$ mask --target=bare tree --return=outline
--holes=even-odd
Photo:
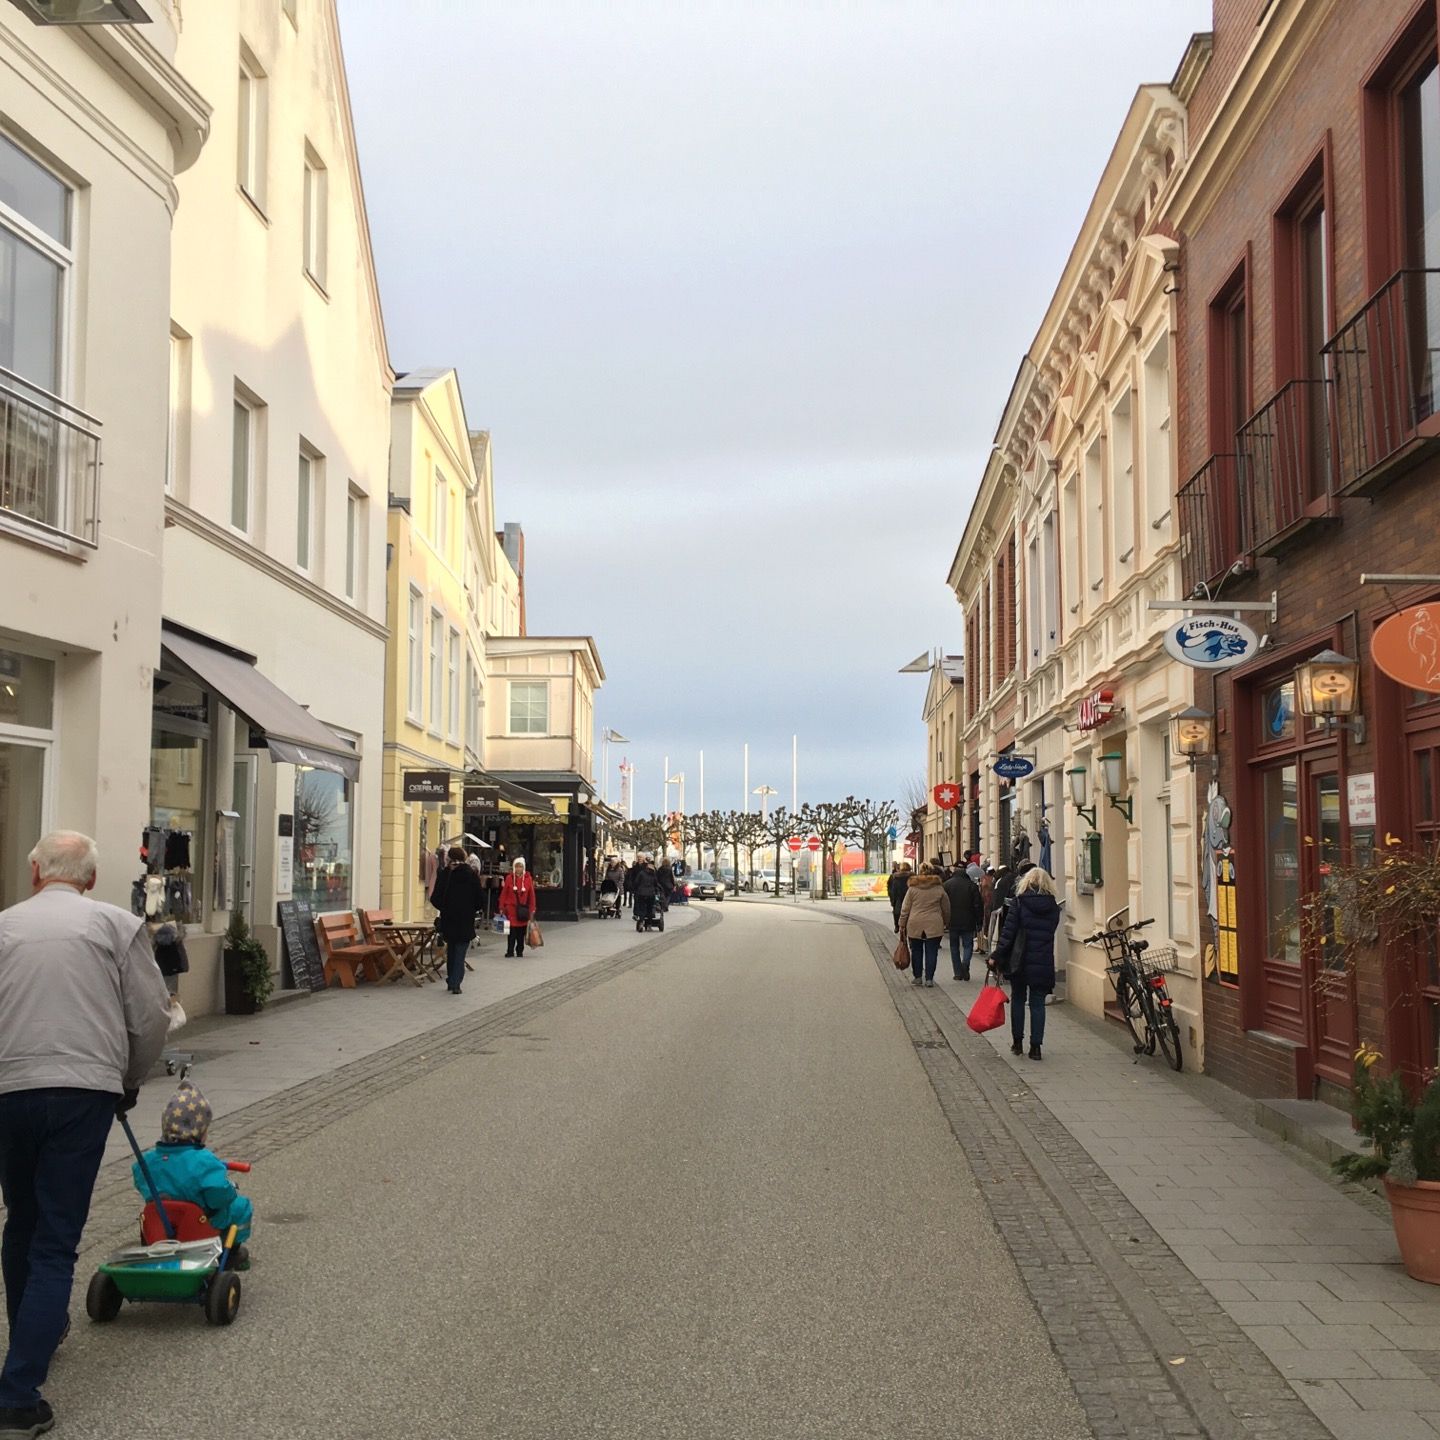
[[[923,812],[928,808],[930,794],[924,773],[916,772],[907,778],[903,783],[901,797],[902,811],[908,817],[912,817],[917,812]]]
[[[831,868],[827,863],[832,857],[836,844],[842,841],[853,825],[860,803],[852,796],[847,796],[843,801],[803,805],[799,817],[802,828],[819,837],[821,844],[821,856],[822,894],[830,895]]]
[[[666,825],[657,813],[647,817],[631,819],[617,824],[611,834],[622,844],[633,848],[637,851],[648,851],[663,855],[667,838]]]
[[[799,818],[782,806],[761,818],[760,831],[766,842],[775,847],[774,878],[776,895],[780,890],[780,867],[781,853],[789,838],[802,833]]]
[[[733,870],[737,892],[740,887],[741,870],[739,859],[741,846],[751,847],[764,837],[765,829],[758,814],[733,811],[716,812],[716,829],[719,836],[719,844],[727,844],[731,847]]]
[[[870,871],[872,854],[883,853],[890,828],[899,822],[899,810],[893,801],[876,802],[865,800],[856,803],[850,825],[844,836],[856,844],[864,851],[866,871]]]

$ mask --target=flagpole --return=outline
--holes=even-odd
[[[748,783],[749,775],[749,766],[748,741],[744,745],[743,772],[743,813],[748,814],[748,801],[750,797],[750,788]]]
[[[792,802],[791,813],[795,814],[798,810],[798,736],[792,734]]]

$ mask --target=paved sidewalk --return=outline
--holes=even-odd
[[[1311,1158],[1228,1117],[1204,1096],[1217,1082],[1173,1075],[1159,1058],[1135,1058],[1118,1028],[1060,1004],[1049,1007],[1043,1062],[1009,1055],[1009,1026],[982,1037],[1092,1158],[1220,1305],[1276,1366],[1302,1400],[1337,1440],[1435,1440],[1440,1434],[1440,1288],[1410,1280],[1400,1265],[1387,1207],[1368,1192],[1337,1186]],[[941,976],[926,1000],[968,1011],[979,982],[954,983],[942,956]],[[853,911],[873,924],[887,918]]]
[[[405,981],[377,986],[363,984],[350,991],[333,988],[307,996],[283,999],[252,1017],[206,1016],[173,1034],[171,1049],[195,1056],[194,1077],[218,1118],[312,1081],[340,1067],[548,981],[629,949],[641,939],[628,917],[617,921],[592,919],[545,925],[545,946],[518,959],[505,959],[501,936],[483,936],[469,955],[474,968],[456,998],[438,981],[417,987]],[[159,1067],[143,1088],[131,1120],[142,1143],[153,1143],[162,1107],[176,1084]],[[692,923],[700,907],[676,906],[667,914],[667,933]],[[130,1154],[122,1131],[115,1126],[106,1150],[106,1162]]]

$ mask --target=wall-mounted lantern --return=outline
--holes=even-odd
[[[1084,766],[1077,766],[1066,771],[1069,782],[1071,799],[1077,812],[1087,820],[1092,829],[1096,827],[1098,806],[1092,805],[1087,806],[1088,792],[1087,780],[1088,772]]]
[[[1215,716],[1211,713],[1192,706],[1170,717],[1169,725],[1170,746],[1172,753],[1187,759],[1190,770],[1194,771],[1197,759],[1215,755]]]
[[[1359,689],[1359,661],[1326,648],[1297,667],[1295,673],[1297,700],[1301,714],[1307,718],[1322,723],[1328,733],[1338,728],[1347,730],[1357,744],[1363,743],[1365,734],[1364,716],[1358,713]]]
[[[1104,790],[1110,806],[1125,815],[1127,822],[1133,824],[1133,799],[1127,795],[1122,798],[1124,787],[1124,756],[1119,753],[1107,753],[1100,757]]]

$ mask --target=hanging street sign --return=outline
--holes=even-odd
[[[1431,693],[1440,693],[1440,603],[1410,607],[1389,617],[1376,628],[1371,641],[1372,656],[1378,668],[1402,686]]]
[[[1255,631],[1238,620],[1224,614],[1207,613],[1188,616],[1169,625],[1163,635],[1163,647],[1171,657],[1190,667],[1210,671],[1232,668],[1254,656],[1260,648],[1260,641]]]
[[[959,803],[961,797],[960,786],[950,783],[942,783],[933,787],[932,794],[937,808],[946,811],[953,810]]]
[[[1078,711],[1078,729],[1082,731],[1092,730],[1103,726],[1111,717],[1114,711],[1114,691],[1107,689],[1097,689],[1081,701]]]
[[[899,835],[898,828],[896,825],[890,825],[888,832],[888,838],[893,843],[897,840]]]
[[[1021,754],[1001,754],[995,761],[992,768],[996,774],[1004,778],[1013,779],[1023,778],[1033,773],[1036,767],[1033,757]]]

